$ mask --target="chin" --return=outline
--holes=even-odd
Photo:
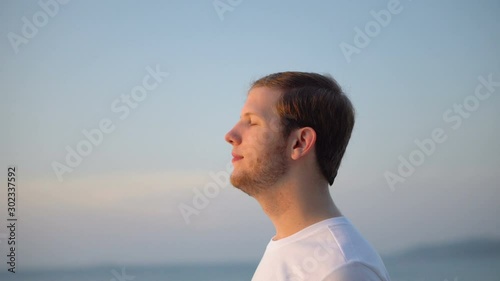
[[[241,178],[231,176],[230,179],[231,184],[235,187],[239,189],[241,189],[243,185],[242,182]]]
[[[233,173],[230,177],[230,181],[233,186],[238,189],[249,195],[250,195],[248,191],[249,190],[248,186],[249,185],[244,183],[244,179],[241,178],[243,177],[238,177],[234,175],[234,171]]]

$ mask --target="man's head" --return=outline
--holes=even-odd
[[[288,167],[293,160],[290,153],[293,144],[289,141],[291,137],[302,137],[298,133],[302,134],[311,141],[312,148],[305,151],[314,155],[318,173],[331,185],[336,175],[351,135],[354,124],[354,109],[349,99],[342,91],[338,84],[330,77],[314,73],[294,72],[284,72],[268,75],[258,80],[253,83],[242,111],[241,119],[230,132],[226,133],[226,140],[233,145],[233,159],[234,169],[231,179],[233,185],[252,195],[267,187],[274,185],[288,172]]]

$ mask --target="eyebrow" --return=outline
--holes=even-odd
[[[252,115],[257,117],[261,118],[263,117],[257,114],[258,113],[251,112],[247,112],[245,113],[241,116],[240,117],[240,118]]]

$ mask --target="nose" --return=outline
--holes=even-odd
[[[241,143],[241,138],[239,134],[238,134],[235,129],[236,127],[235,125],[230,131],[226,133],[225,137],[225,141],[232,145],[235,145]]]

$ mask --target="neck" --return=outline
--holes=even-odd
[[[316,186],[296,184],[284,184],[276,188],[269,189],[255,197],[267,215],[271,220],[276,230],[275,240],[281,239],[291,235],[313,224],[329,218],[343,216],[335,205],[329,193],[328,184],[318,182]]]

